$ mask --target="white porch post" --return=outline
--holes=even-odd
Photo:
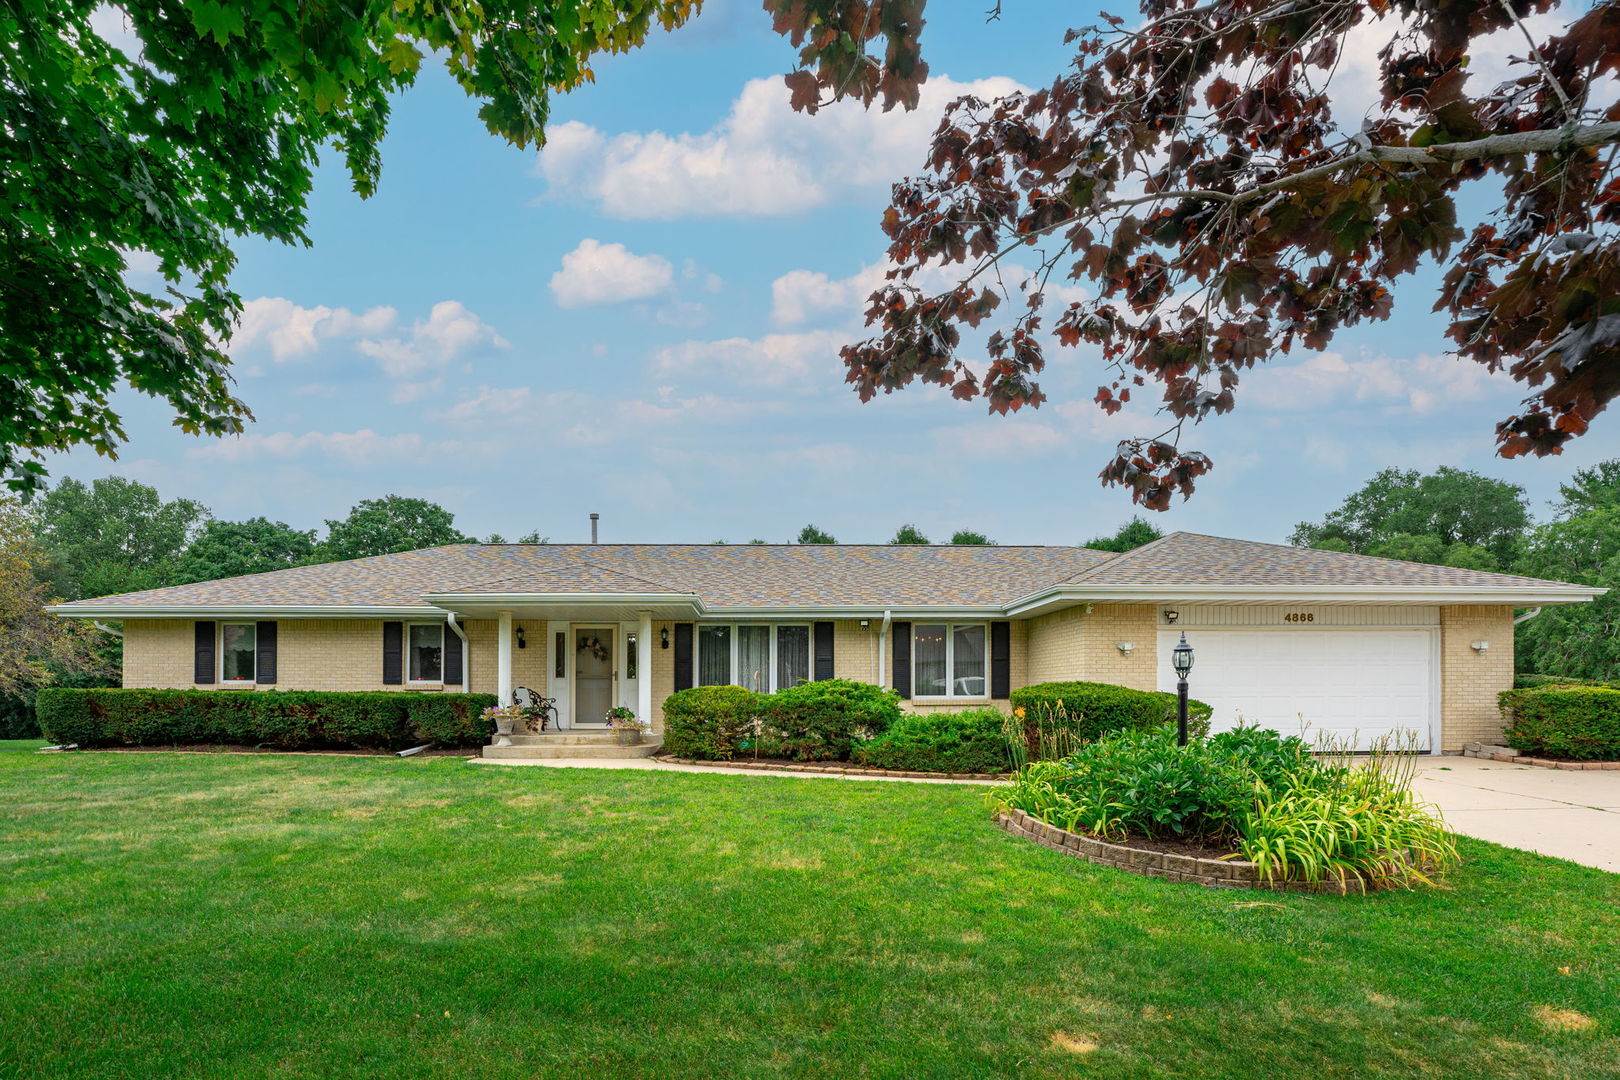
[[[503,706],[511,704],[512,698],[512,613],[504,610],[498,613],[497,681],[499,704]]]
[[[652,723],[652,659],[651,655],[652,621],[650,612],[640,612],[640,618],[637,639],[637,718],[650,730]]]

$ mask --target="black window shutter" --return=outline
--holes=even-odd
[[[216,681],[215,647],[217,628],[215,621],[195,621],[194,626],[194,684],[212,684]]]
[[[278,623],[274,621],[258,621],[256,627],[256,682],[260,684],[275,684],[277,680],[277,643]]]
[[[911,666],[912,624],[908,622],[893,622],[891,628],[893,639],[892,657],[893,661],[893,687],[903,699],[911,699]]]
[[[403,623],[398,621],[385,621],[382,625],[382,684],[387,685],[398,685],[403,683]]]
[[[1003,700],[1010,696],[1010,621],[995,621],[990,623],[990,686],[992,699]]]
[[[829,680],[834,678],[834,624],[829,621],[818,621],[813,624],[813,681]]]
[[[677,623],[674,627],[674,689],[678,691],[691,688],[694,684],[693,677],[693,648],[694,628],[692,623]]]
[[[443,667],[442,668],[444,684],[462,685],[463,681],[463,642],[447,624],[444,628]]]

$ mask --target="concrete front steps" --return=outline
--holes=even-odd
[[[512,746],[485,746],[481,757],[492,759],[633,758],[650,757],[661,749],[661,737],[645,734],[640,744],[628,746],[618,744],[615,734],[609,731],[584,731],[580,730],[511,735]]]

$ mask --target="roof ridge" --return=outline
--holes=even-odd
[[[1062,584],[1077,584],[1082,583],[1126,556],[1133,555],[1177,537],[1193,535],[1200,535],[1178,530],[1125,551],[1111,553],[1109,557],[1091,567],[1086,568],[1069,577],[1062,579]]]

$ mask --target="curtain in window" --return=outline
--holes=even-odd
[[[444,627],[437,625],[413,624],[409,628],[408,653],[409,657],[408,680],[413,681],[426,681],[434,682],[442,680],[442,650]]]
[[[698,685],[729,685],[732,681],[730,666],[730,626],[698,626],[699,659]]]
[[[770,693],[770,627],[743,625],[737,627],[738,641],[738,663],[737,684],[756,692]]]
[[[779,626],[777,630],[777,690],[785,689],[810,681],[810,626]]]
[[[947,696],[950,692],[947,676],[947,626],[939,624],[917,624],[914,629],[912,665],[913,696]]]
[[[953,627],[953,694],[961,696],[981,696],[987,693],[985,658],[986,627],[982,625],[970,625]]]
[[[255,677],[256,626],[252,624],[227,624],[221,627],[221,678],[226,681],[252,681]]]

